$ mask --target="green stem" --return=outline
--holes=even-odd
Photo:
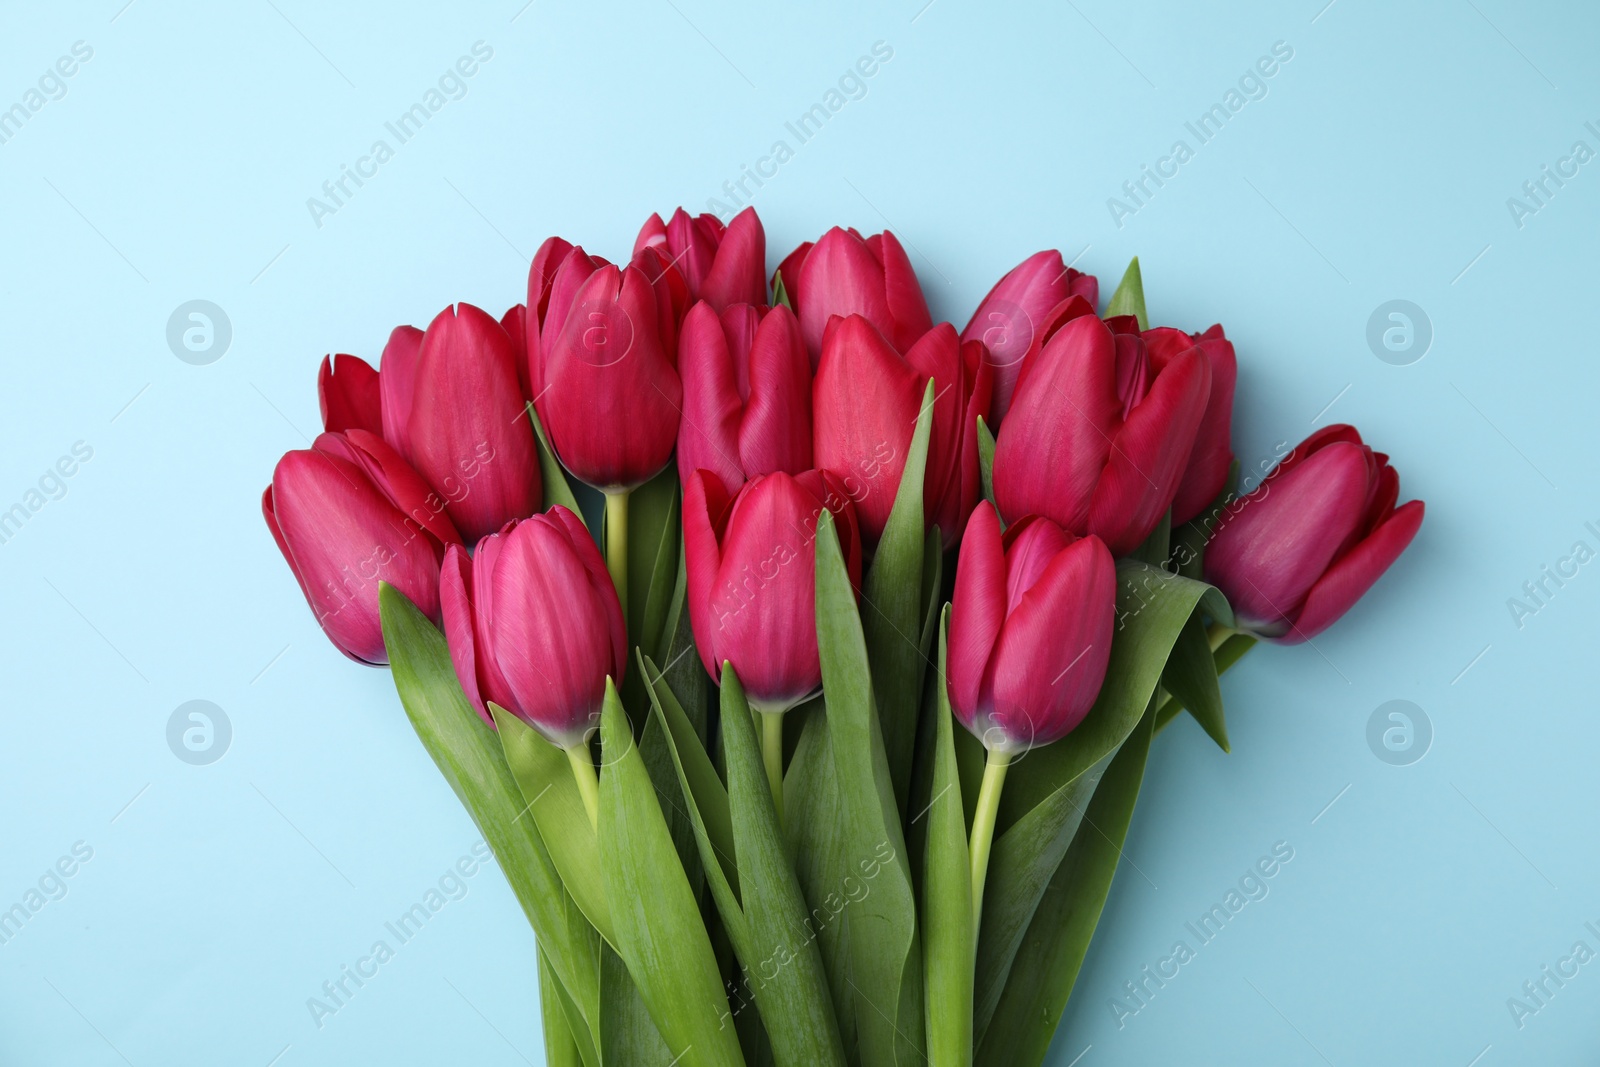
[[[607,567],[624,614],[628,611],[628,559],[627,548],[630,489],[606,493],[605,526],[605,551]]]
[[[1210,650],[1214,653],[1232,636],[1239,631],[1214,623],[1208,632],[1208,639]]]
[[[587,742],[580,742],[565,750],[593,830],[598,831],[598,777]]]
[[[783,775],[783,712],[757,712],[762,722],[762,745],[763,759],[779,826],[783,826],[784,812]]]
[[[976,947],[981,923],[984,888],[1000,796],[1011,757],[1010,753],[990,751],[988,755],[977,801],[970,843],[973,921],[973,940]]]

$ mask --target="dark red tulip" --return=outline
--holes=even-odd
[[[1350,425],[1332,425],[1317,431],[1295,448],[1255,490],[1226,506],[1204,555],[1205,578],[1223,591],[1234,610],[1238,628],[1268,640],[1294,644],[1316,636],[1346,613],[1408,546],[1422,523],[1425,503],[1416,499],[1396,508],[1400,480],[1384,454],[1372,451]]]
[[[890,231],[864,238],[856,230],[834,227],[815,243],[802,244],[784,260],[778,271],[800,322],[802,334],[814,365],[820,355],[825,329],[832,316],[862,315],[900,351],[906,351],[933,326],[926,301],[904,249]]]
[[[379,379],[381,403],[382,437],[410,462],[407,427],[415,393],[417,369],[424,333],[413,325],[398,326],[392,331],[383,351],[380,364]]]
[[[500,320],[500,325],[512,342],[514,357],[517,369],[519,385],[524,400],[532,399],[529,388],[526,343],[526,306],[519,303],[509,308]]]
[[[1172,504],[1172,522],[1178,525],[1196,518],[1212,504],[1224,489],[1233,457],[1231,446],[1231,423],[1237,371],[1235,352],[1219,324],[1201,333],[1189,335],[1175,329],[1163,327],[1145,331],[1143,335],[1154,369],[1158,375],[1172,359],[1189,348],[1197,348],[1212,368],[1210,393],[1190,457]]]
[[[530,266],[526,302],[523,315],[524,329],[523,351],[526,362],[522,374],[528,385],[530,399],[535,399],[538,389],[533,384],[539,377],[538,367],[542,362],[542,354],[552,346],[556,335],[565,324],[567,314],[578,291],[591,274],[607,263],[604,259],[588,255],[584,250],[558,237],[550,237],[541,245]]]
[[[439,496],[377,435],[356,428],[346,433],[321,433],[312,448],[284,454],[262,499],[264,518],[319,622],[334,645],[351,658],[369,664],[388,663],[378,611],[379,582],[387,582],[408,596],[426,616],[439,620],[438,570],[445,544],[461,542]]]
[[[866,318],[854,315],[830,323],[813,388],[813,456],[817,464],[842,476],[855,501],[865,541],[873,544],[881,537],[897,493],[928,380],[934,380],[933,420],[924,485],[924,508],[928,522],[939,526],[946,548],[954,544],[981,491],[975,420],[988,408],[991,396],[991,373],[978,342],[961,343],[952,325],[939,323],[914,342],[903,357]]]
[[[1041,347],[1053,330],[1072,317],[1094,313],[1098,299],[1098,279],[1066,266],[1058,250],[1045,250],[1031,256],[1002,277],[980,303],[961,335],[962,341],[980,341],[985,345],[988,361],[994,369],[994,398],[988,418],[992,428],[998,425],[1010,407],[1018,375],[1027,356]]]
[[[1131,316],[1104,321],[1084,314],[1061,325],[1038,352],[1024,362],[1011,409],[998,435],[993,474],[995,496],[1001,513],[1010,521],[1027,514],[1045,515],[1074,535],[1097,535],[1117,557],[1128,554],[1150,535],[1171,505],[1190,456],[1210,392],[1210,366],[1204,354],[1192,347],[1155,368]]]
[[[815,616],[815,537],[817,523],[824,507],[834,515],[837,533],[853,587],[860,583],[861,549],[853,507],[840,479],[831,472],[812,470],[794,476],[781,472],[755,476],[733,497],[713,473],[703,469],[692,474],[684,488],[684,537],[690,617],[702,663],[713,679],[720,680],[722,662],[731,662],[755,710],[782,713],[812,695],[822,683]]]
[[[318,381],[319,406],[325,431],[332,432],[360,429],[381,435],[382,427],[379,373],[365,361],[352,355],[341,354],[325,357],[319,370]]]
[[[948,691],[955,716],[992,752],[1012,753],[1060,739],[1079,724],[1097,699],[1107,667],[1115,615],[1116,567],[1106,546],[1093,534],[1079,539],[1044,517],[1027,516],[1012,524],[1002,537],[998,518],[987,500],[974,509],[965,532],[958,563],[948,634]]]
[[[530,422],[526,419],[517,372],[515,346],[497,321],[480,309],[464,303],[445,309],[429,325],[416,356],[409,410],[401,429],[402,451],[416,468],[446,499],[452,521],[470,541],[500,528],[506,521],[534,514],[542,502],[542,480]]]
[[[693,218],[680,206],[667,223],[654,213],[641,229],[634,247],[635,256],[646,247],[658,248],[685,279],[691,301],[706,301],[717,313],[734,304],[766,305],[765,234],[754,208],[746,207],[725,227],[717,217],[707,213]]]
[[[469,700],[490,725],[494,723],[486,705],[492,701],[526,721],[552,743],[565,749],[582,743],[598,724],[608,676],[619,685],[625,672],[628,648],[620,604],[598,549],[580,519],[558,504],[544,514],[513,522],[481,540],[471,558],[462,546],[452,546],[446,554],[439,583],[444,626],[455,671]]]
[[[793,313],[782,306],[764,309],[747,304],[731,304],[719,314],[707,301],[696,304],[683,323],[678,362],[683,384],[683,417],[678,431],[677,462],[681,482],[686,483],[695,470],[713,470],[732,493],[750,477],[780,471],[795,474],[812,468],[812,371]]]
[[[663,344],[655,289],[644,271],[633,266],[620,269],[608,264],[592,272],[572,294],[563,325],[552,335],[548,327],[560,310],[557,300],[567,270],[559,272],[548,310],[543,349],[530,369],[538,413],[558,457],[570,473],[595,488],[612,492],[637,487],[658,473],[670,460],[679,428],[682,388],[672,349]]]

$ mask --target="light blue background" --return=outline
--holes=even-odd
[[[79,440],[94,456],[0,551],[5,600],[2,907],[81,840],[94,856],[0,953],[0,1060],[8,1064],[541,1063],[533,940],[498,872],[484,871],[320,1030],[305,1005],[478,839],[405,723],[386,673],[352,666],[323,639],[260,519],[258,499],[278,455],[316,432],[315,367],[328,350],[376,356],[389,329],[465,299],[499,312],[522,297],[528,255],[552,232],[619,257],[647,213],[715,196],[881,39],[894,56],[758,193],[772,260],[836,222],[902,235],[938,316],[961,322],[997,275],[1039,247],[1057,246],[1111,289],[1130,255],[1141,255],[1153,318],[1191,329],[1224,322],[1241,358],[1235,448],[1248,465],[1327,421],[1350,420],[1397,460],[1404,495],[1428,500],[1427,524],[1401,563],[1316,648],[1258,650],[1224,680],[1234,752],[1224,757],[1187,719],[1159,738],[1112,899],[1052,1053],[1052,1064],[1580,1064],[1599,1052],[1600,961],[1589,964],[1519,1030],[1505,1002],[1600,923],[1600,859],[1593,844],[1600,728],[1592,701],[1600,564],[1589,564],[1519,629],[1506,603],[1599,521],[1593,313],[1600,163],[1590,163],[1519,229],[1505,203],[1600,120],[1599,13],[1590,5],[1474,0],[1121,5],[1102,0],[998,10],[972,0],[824,6],[672,0],[401,5],[100,0],[13,13],[0,45],[0,108],[81,39],[94,56],[0,151],[4,227],[0,509],[18,501]],[[1120,1028],[1108,1003],[1278,840],[1295,856],[1224,932]],[[316,227],[305,204],[480,39],[494,57],[345,207]],[[1105,201],[1160,156],[1278,40],[1294,58],[1135,215],[1115,225]],[[1391,698],[1415,701],[1433,722],[1433,749],[1412,767],[1380,763],[1365,742],[1368,716]],[[1380,362],[1364,339],[1369,314],[1394,297],[1422,305],[1436,333],[1425,359],[1406,367]],[[173,708],[199,697],[226,709],[234,739],[221,762],[197,768],[174,759],[164,735]],[[232,347],[209,367],[180,363],[164,340],[172,309],[200,297],[226,309]]]

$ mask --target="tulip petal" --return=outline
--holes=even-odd
[[[929,330],[933,325],[925,297],[904,249],[892,232],[886,230],[867,240],[868,247],[881,262],[883,274],[883,286],[888,307],[892,316],[889,338],[898,349],[905,351]]]
[[[719,311],[733,304],[745,303],[760,307],[768,302],[765,275],[766,240],[763,227],[753,207],[747,207],[734,217],[722,234],[712,266],[699,283],[694,295],[708,302]]]
[[[1399,508],[1371,534],[1340,559],[1313,585],[1297,618],[1282,640],[1286,644],[1298,643],[1315,637],[1344,615],[1408,547],[1421,525],[1424,515],[1424,503],[1418,500],[1409,502]]]
[[[575,555],[588,573],[592,584],[609,621],[613,652],[611,676],[614,682],[620,685],[625,675],[629,651],[625,621],[618,596],[605,562],[594,539],[580,518],[563,505],[553,505],[544,518],[558,525],[565,533]]]
[[[786,308],[780,306],[767,310],[756,329],[747,356],[748,392],[738,430],[738,455],[745,476],[777,472],[796,474],[813,468],[812,373],[796,317]]]
[[[415,390],[416,374],[424,332],[410,325],[397,327],[392,331],[383,351],[379,372],[381,430],[383,438],[408,461],[412,462],[407,431]]]
[[[457,678],[467,698],[487,725],[494,727],[493,717],[487,710],[485,696],[480,689],[478,677],[478,651],[476,647],[474,614],[471,589],[472,563],[464,548],[459,545],[452,545],[447,548],[440,576],[440,601],[447,646]]]
[[[710,304],[702,301],[692,308],[683,323],[678,358],[683,394],[683,412],[678,431],[677,460],[680,481],[686,483],[694,471],[704,468],[715,472],[721,481],[735,493],[745,480],[745,470],[739,456],[741,401],[736,380],[735,355],[731,353],[722,321]]]
[[[992,651],[1006,617],[1006,562],[999,521],[993,507],[986,500],[977,505],[967,523],[958,560],[948,636],[947,669],[951,705],[965,726],[971,729],[979,712],[982,686]]]
[[[805,258],[797,279],[792,282],[785,276],[799,319],[803,337],[814,361],[821,352],[824,331],[830,318],[861,315],[882,330],[892,327],[893,317],[886,293],[883,268],[859,236],[835,227],[820,239]]]
[[[340,432],[355,428],[381,433],[382,427],[379,373],[362,359],[351,355],[340,354],[323,358],[318,377],[319,405],[325,431]]]
[[[514,346],[497,321],[477,307],[463,303],[442,311],[427,328],[418,362],[417,387],[407,428],[414,467],[446,498],[448,514],[465,540],[474,541],[500,528],[507,520],[533,515],[542,501],[542,482],[530,420],[524,417]]]
[[[1013,520],[1027,514],[1042,514],[1076,535],[1087,531],[1093,491],[1109,456],[1121,413],[1114,380],[1115,348],[1112,334],[1098,318],[1082,315],[1065,323],[1024,366],[1009,413],[998,434],[993,473],[994,492],[1001,514]]]
[[[1106,466],[1094,491],[1087,529],[1101,538],[1117,557],[1136,549],[1159,523],[1170,506],[1189,459],[1210,391],[1210,369],[1207,360],[1194,348],[1177,356],[1158,376],[1142,400],[1138,402],[1117,434]]]
[[[692,474],[684,484],[683,511],[683,536],[687,573],[686,592],[696,647],[706,671],[712,678],[720,678],[720,661],[717,655],[712,625],[711,596],[717,586],[721,557],[720,541],[732,500],[723,484],[713,472],[701,470]]]

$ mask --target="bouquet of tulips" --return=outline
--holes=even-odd
[[[679,212],[647,221],[625,265],[551,237],[532,260],[525,302],[498,319],[466,303],[390,335],[378,368],[347,354],[324,359],[318,383],[325,433],[281,459],[262,503],[267,523],[324,631],[352,660],[389,667],[411,724],[486,838],[536,934],[546,1055],[550,1065],[1036,1065],[1042,1062],[1107,898],[1155,734],[1184,709],[1226,750],[1218,676],[1257,641],[1304,642],[1338,620],[1406,548],[1423,519],[1420,500],[1397,506],[1397,473],[1347,425],[1322,428],[1242,488],[1230,446],[1236,355],[1219,325],[1199,333],[1148,325],[1137,259],[1102,312],[1096,279],[1041,251],[1002,277],[962,331],[933,321],[906,253],[894,236],[834,229],[786,257],[768,284],[764,230],[752,209],[724,224]]]

